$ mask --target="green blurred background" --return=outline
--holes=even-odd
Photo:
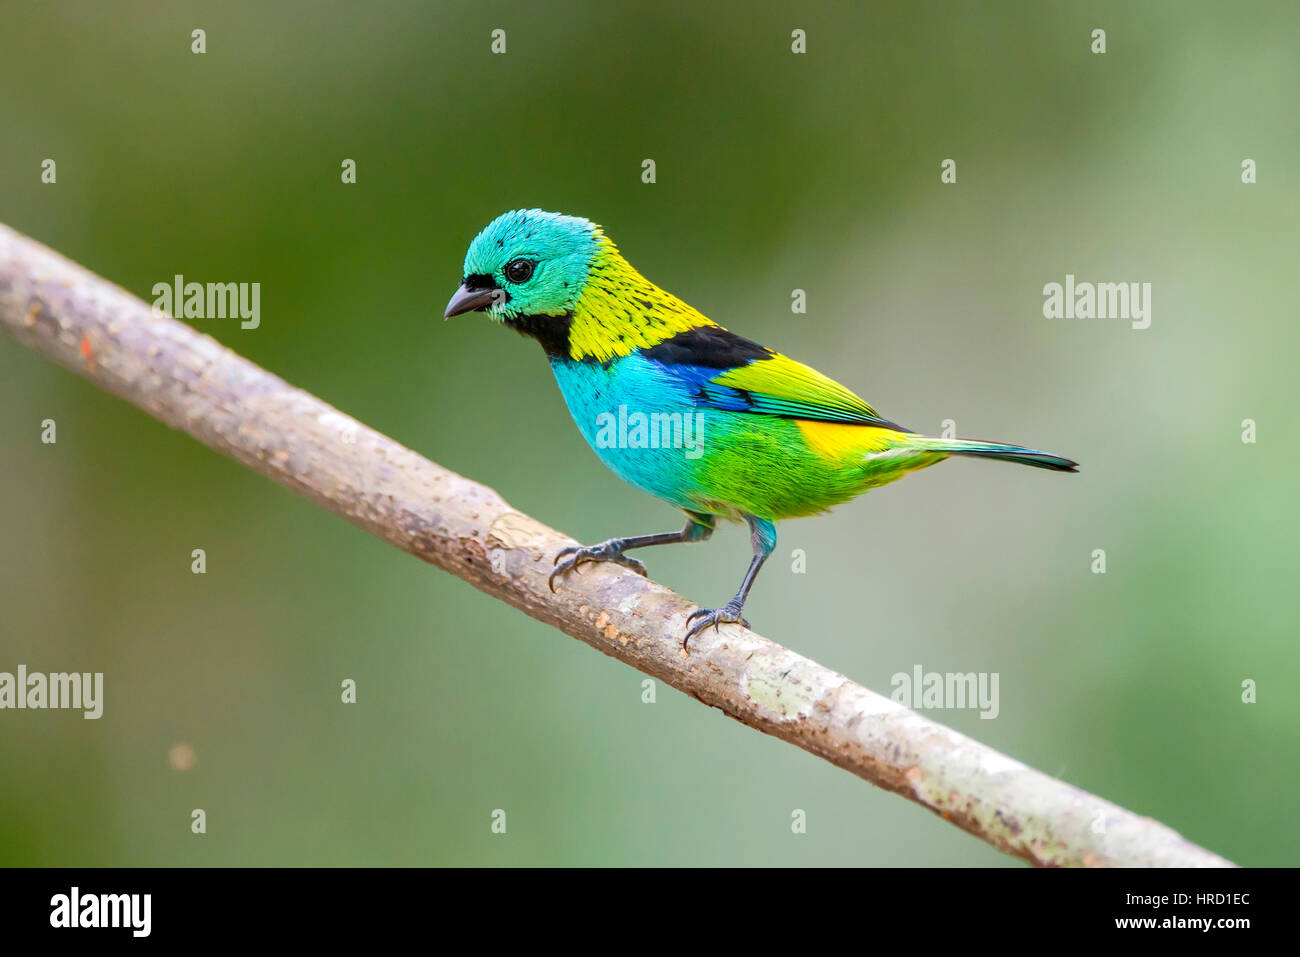
[[[1073,3],[798,4],[8,3],[0,43],[0,219],[144,297],[169,278],[262,283],[260,329],[212,319],[193,323],[263,366],[582,540],[678,527],[679,515],[608,474],[579,438],[536,346],[475,318],[440,321],[470,238],[500,211],[534,205],[599,220],[640,270],[724,324],[820,367],[911,428],[1035,444],[1082,461],[1078,477],[971,461],[944,464],[819,518],[789,523],[747,610],[759,631],[886,694],[895,671],[998,671],[1000,717],[948,711],[933,716],[1017,758],[1146,815],[1243,864],[1300,864],[1292,806],[1297,787],[1297,355],[1297,5]],[[0,711],[0,864],[732,864],[1003,865],[1015,862],[912,805],[662,686],[655,705],[641,703],[641,675],[387,546],[0,337],[0,669],[105,671],[105,713]],[[732,593],[749,557],[745,532],[728,528],[709,545],[647,552],[652,574],[694,599],[716,606]],[[1042,287],[1070,272],[1084,280],[1153,282],[1153,324],[1044,319]],[[791,289],[807,289],[808,315],[791,315]],[[958,184],[940,184],[940,161],[957,160]],[[507,54],[489,53],[491,29],[507,30]],[[807,30],[808,54],[790,53],[791,29]],[[191,808],[207,811],[208,834],[190,833]],[[357,160],[358,184],[340,184],[342,159]],[[190,574],[194,547],[207,549],[208,574]],[[1245,157],[1258,161],[1258,185],[1239,182]],[[168,761],[176,745],[193,749],[191,770]],[[345,677],[358,681],[358,704],[339,703]],[[1107,29],[1107,54],[1089,52],[1094,27]],[[40,444],[44,418],[57,420],[58,444]],[[508,811],[508,834],[490,833],[494,808]],[[57,160],[57,185],[39,182],[44,158]],[[207,30],[207,54],[190,53],[192,29]],[[1242,419],[1258,421],[1258,444],[1242,444]],[[1107,550],[1108,573],[1091,574],[1092,549]],[[1242,680],[1258,681],[1258,704],[1241,703]],[[807,834],[791,834],[792,809],[808,812]],[[641,183],[642,159],[657,161],[658,183]],[[791,573],[794,548],[807,551],[807,574]]]

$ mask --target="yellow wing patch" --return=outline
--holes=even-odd
[[[870,453],[884,451],[905,441],[906,434],[898,431],[871,426],[809,420],[795,420],[808,446],[825,459],[837,462],[857,458]]]
[[[714,379],[717,383],[774,397],[822,407],[828,411],[846,413],[850,417],[868,416],[878,418],[878,413],[862,399],[846,387],[814,369],[783,354],[775,353],[771,358],[753,362],[725,372]]]

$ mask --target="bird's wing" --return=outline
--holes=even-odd
[[[641,352],[645,357],[690,386],[697,406],[786,417],[882,427],[904,432],[909,431],[879,416],[875,410],[853,392],[814,369],[717,326],[702,326],[684,332]]]

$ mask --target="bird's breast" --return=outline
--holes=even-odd
[[[551,367],[574,422],[590,446],[608,467],[630,484],[682,507],[689,507],[693,477],[705,447],[705,413],[695,407],[681,385],[657,371],[653,363],[634,355],[604,363],[552,357]]]

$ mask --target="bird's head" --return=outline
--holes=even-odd
[[[573,312],[586,284],[593,259],[600,250],[603,238],[600,228],[588,220],[535,209],[510,211],[496,218],[471,241],[464,263],[462,282],[445,309],[445,318],[481,310],[497,321],[527,316],[562,316]]]

